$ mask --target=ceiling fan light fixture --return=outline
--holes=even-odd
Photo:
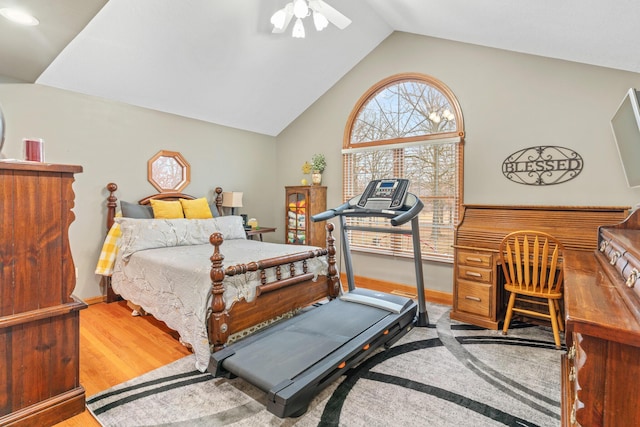
[[[294,0],[287,3],[285,7],[275,12],[271,17],[270,21],[273,26],[272,33],[283,33],[288,27],[291,21],[295,18],[295,23],[291,35],[295,38],[305,38],[305,31],[302,19],[313,16],[314,25],[317,31],[321,31],[331,23],[341,30],[351,24],[351,20],[322,0]]]
[[[280,31],[284,29],[284,25],[286,20],[286,13],[285,8],[284,8],[275,12],[272,16],[270,21],[271,23],[274,27],[274,29],[280,30]]]
[[[306,17],[309,13],[309,9],[306,0],[295,0],[293,4],[293,12],[296,17],[296,18],[300,19]]]
[[[322,14],[320,12],[314,11],[313,14],[313,19],[315,27],[317,31],[321,31],[328,26],[328,21],[326,17]]]
[[[30,14],[24,11],[18,9],[10,8],[2,8],[0,11],[0,15],[13,22],[17,23],[21,25],[30,26],[35,26],[39,24],[39,20]]]
[[[301,19],[297,18],[292,31],[292,37],[295,38],[305,38],[305,32],[303,24]]]

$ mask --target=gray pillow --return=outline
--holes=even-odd
[[[143,205],[131,203],[124,201],[120,201],[121,212],[123,217],[129,218],[146,219],[154,219],[152,207],[149,205]]]

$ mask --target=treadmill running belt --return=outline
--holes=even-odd
[[[390,314],[388,311],[365,305],[335,300],[320,307],[300,315],[298,321],[288,321],[286,326],[275,333],[268,334],[244,347],[236,350],[235,354],[224,361],[225,369],[264,390],[269,390],[286,379],[292,379],[328,355],[347,342],[365,331]]]

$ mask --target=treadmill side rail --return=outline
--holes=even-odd
[[[235,353],[233,347],[227,347],[212,354],[210,358],[209,363],[207,370],[210,373],[215,377],[224,377],[229,378],[236,377],[232,373],[224,369],[223,364],[225,359],[232,357]]]

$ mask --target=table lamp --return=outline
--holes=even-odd
[[[235,216],[235,208],[243,207],[242,201],[243,193],[241,192],[223,192],[223,197],[222,206],[225,207],[231,208],[231,214]]]

